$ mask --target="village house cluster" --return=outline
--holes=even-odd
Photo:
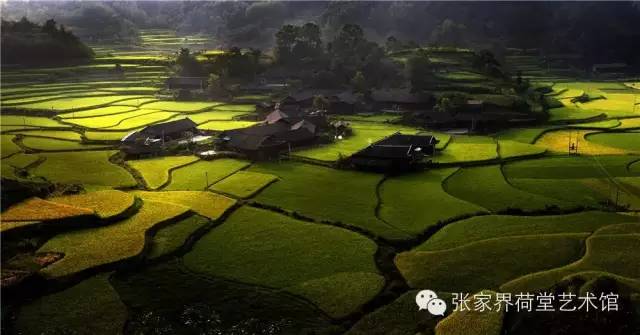
[[[415,93],[407,89],[374,89],[366,94],[358,94],[349,91],[327,90],[303,90],[287,95],[276,103],[260,103],[256,105],[258,123],[248,127],[217,132],[197,129],[197,124],[188,118],[151,125],[125,136],[121,142],[121,149],[129,157],[139,157],[178,154],[182,152],[196,153],[202,157],[241,156],[256,160],[273,159],[301,147],[326,144],[346,139],[351,132],[348,121],[331,120],[330,115],[360,115],[393,114],[402,117],[411,116],[422,121],[425,128],[471,132],[483,131],[493,127],[536,122],[530,115],[479,100],[468,99],[462,108],[455,111],[438,110],[436,97],[428,93]],[[424,158],[436,155],[435,146],[438,142],[433,136],[411,135],[397,133],[376,142],[347,158],[349,165],[361,169],[384,170],[408,170],[423,162]],[[172,77],[166,82],[169,89],[196,91],[206,89],[207,81],[201,77]]]

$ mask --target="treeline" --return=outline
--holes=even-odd
[[[0,3],[3,20],[17,21],[24,17],[33,22],[43,23],[50,18],[55,18],[59,24],[63,24],[77,36],[84,41],[99,42],[132,42],[138,39],[138,23],[133,23],[131,20],[137,17],[136,12],[131,10],[133,2],[86,1],[8,1]]]
[[[2,64],[39,64],[66,63],[72,61],[78,61],[91,59],[94,55],[92,50],[80,41],[72,32],[67,30],[64,25],[58,26],[54,20],[50,19],[46,21],[44,25],[38,25],[24,18],[19,21],[8,21],[2,20],[1,24],[2,32],[1,39],[2,49],[1,60]]]

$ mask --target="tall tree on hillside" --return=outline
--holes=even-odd
[[[307,63],[315,61],[322,57],[323,53],[321,35],[319,27],[313,23],[307,23],[303,26],[285,25],[276,33],[276,44],[275,53],[277,61],[282,64],[289,65],[296,65],[302,63]]]
[[[433,71],[432,64],[427,53],[423,50],[420,50],[407,59],[406,66],[407,77],[411,84],[411,92],[417,92],[427,90],[432,82],[433,76]]]
[[[181,76],[201,76],[204,74],[204,70],[201,64],[197,60],[194,55],[191,54],[189,48],[181,48],[176,59],[176,64],[178,67],[178,71]]]
[[[298,28],[293,25],[288,24],[283,26],[276,34],[276,42],[275,55],[278,62],[283,64],[289,62],[292,58],[293,51],[298,33]]]
[[[386,41],[385,44],[385,48],[387,52],[393,52],[398,50],[401,48],[401,44],[400,41],[393,36],[389,36]]]

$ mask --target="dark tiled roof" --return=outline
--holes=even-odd
[[[429,135],[406,135],[397,133],[381,140],[354,154],[352,157],[359,158],[395,159],[398,158],[411,158],[415,154],[422,154],[427,147],[433,146],[439,142],[434,137]]]
[[[306,129],[312,133],[313,134],[315,134],[317,127],[315,124],[305,119],[304,119],[300,121],[291,126],[291,130]]]
[[[269,124],[278,122],[282,120],[292,123],[298,122],[303,117],[304,113],[298,110],[287,110],[277,109],[270,113],[266,116],[265,121]]]
[[[311,132],[308,128],[300,128],[295,130],[292,130],[275,135],[275,139],[276,138],[283,141],[294,143],[310,140],[315,138],[315,133]]]
[[[139,133],[148,136],[157,136],[168,135],[182,132],[194,129],[197,127],[197,124],[188,118],[178,120],[156,124],[148,126],[142,129]]]
[[[390,136],[375,143],[375,145],[404,145],[425,146],[434,143],[438,143],[434,136],[428,135],[409,135],[401,134],[397,133]]]
[[[410,153],[411,147],[404,145],[372,145],[355,154],[354,157],[361,157],[384,158],[405,158],[410,157]]]
[[[289,130],[289,125],[283,122],[279,122],[271,124],[260,124],[252,126],[245,128],[236,129],[227,131],[223,133],[223,136],[232,136],[240,133],[255,136],[265,136],[274,135],[278,133],[284,132]]]
[[[234,148],[241,150],[246,150],[253,151],[257,150],[261,148],[265,145],[276,145],[279,143],[272,140],[272,135],[259,135],[247,133],[241,133],[239,132],[229,136],[230,140],[229,139],[228,145]]]

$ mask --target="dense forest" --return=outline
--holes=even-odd
[[[343,24],[359,24],[369,38],[380,43],[390,38],[413,43],[479,48],[490,48],[496,51],[502,48],[539,48],[548,53],[579,53],[585,56],[587,64],[615,61],[637,64],[639,59],[633,47],[640,42],[640,31],[628,28],[640,23],[640,4],[636,2],[592,3],[522,2],[479,3],[423,2],[373,2],[364,6],[359,2],[163,2],[133,1],[129,2],[42,2],[38,3],[6,2],[2,4],[3,19],[19,20],[23,16],[37,22],[42,22],[51,17],[72,28],[74,32],[84,39],[93,40],[115,39],[124,40],[136,39],[138,28],[172,28],[184,33],[206,33],[216,37],[222,47],[232,46],[266,48],[273,45],[275,34],[283,24],[300,24],[311,21],[319,26],[323,35],[332,38],[339,33]]]
[[[2,20],[2,64],[27,63],[56,63],[74,60],[90,59],[93,55],[93,51],[79,40],[72,32],[67,30],[63,24],[58,27],[56,22],[52,19],[47,20],[43,25],[39,25],[24,18],[19,21],[8,21]]]

